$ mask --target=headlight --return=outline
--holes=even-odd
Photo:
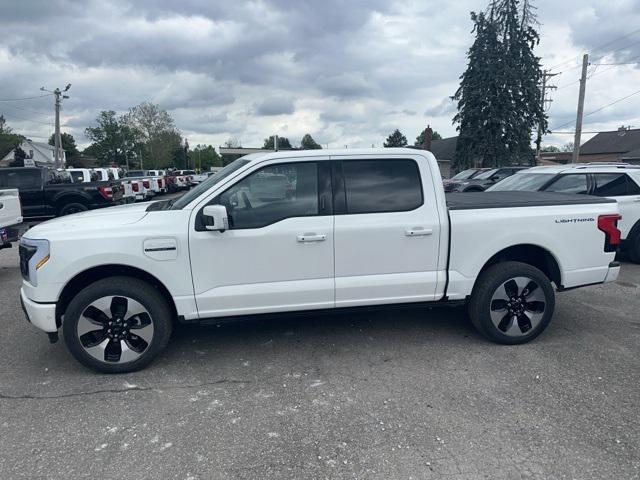
[[[33,286],[37,286],[37,277],[36,272],[46,264],[50,257],[50,248],[48,240],[40,239],[32,239],[23,237],[20,241],[19,247],[20,267],[23,278],[31,283]]]

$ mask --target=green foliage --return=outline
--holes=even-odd
[[[286,137],[278,137],[278,150],[285,150],[293,148],[288,138]],[[263,149],[269,149],[274,150],[274,136],[270,136],[270,137],[265,139],[264,142]]]
[[[65,151],[68,158],[78,155],[80,153],[77,147],[74,137],[70,134],[62,132],[61,137],[62,149]],[[55,133],[50,136],[48,141],[49,145],[55,146]]]
[[[301,141],[301,148],[304,150],[322,149],[322,146],[315,141],[309,133],[308,133],[303,136],[303,137]]]
[[[97,127],[89,127],[85,129],[85,136],[90,139],[93,143],[84,150],[83,154],[97,158],[101,165],[107,165],[113,163],[120,165],[126,165],[127,157],[130,161],[136,157],[136,147],[138,144],[139,133],[132,128],[124,123],[121,118],[116,117],[116,112],[110,110],[108,111],[101,111],[96,120]]]
[[[468,62],[467,69],[461,77],[460,87],[452,98],[458,102],[458,112],[454,118],[459,134],[454,168],[460,170],[479,163],[483,166],[490,167],[520,163],[524,159],[532,159],[531,132],[542,121],[543,130],[547,130],[547,118],[541,104],[541,92],[539,87],[542,77],[540,58],[534,55],[533,50],[540,40],[534,26],[535,18],[532,13],[533,8],[528,0],[492,0],[486,13],[470,13],[474,25],[475,39],[467,54]]]
[[[549,152],[556,153],[561,151],[560,148],[550,145],[548,146],[542,147],[541,150],[543,152]]]
[[[218,154],[212,145],[202,145],[198,144],[191,153],[194,168],[195,168],[201,171],[209,171],[211,167],[219,167],[223,166],[221,157]]]
[[[407,146],[407,140],[405,136],[397,128],[394,132],[389,135],[384,143],[384,147],[386,148],[399,147],[403,147]]]
[[[423,145],[424,141],[424,129],[416,138],[414,145],[416,147],[420,147]],[[438,132],[434,130],[432,133],[432,141],[435,140],[441,140],[443,137]]]
[[[24,162],[27,156],[25,151],[19,146],[17,146],[14,150],[14,157],[12,161],[8,164],[11,167],[24,167]]]
[[[4,117],[0,114],[0,159],[16,148],[24,140],[24,136],[13,133],[12,129],[7,125]]]

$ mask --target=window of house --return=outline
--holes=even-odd
[[[423,204],[423,195],[418,165],[415,161],[407,159],[397,159],[379,160],[346,160],[342,162],[342,167],[345,185],[346,207],[348,214],[409,211],[417,208]]]
[[[230,229],[260,228],[288,218],[318,215],[318,167],[316,162],[300,162],[267,166],[251,174],[234,185],[218,197],[218,203],[227,207]]]
[[[585,194],[588,192],[587,179],[586,174],[568,174],[566,175],[562,175],[555,181],[545,189],[545,191],[552,192],[562,193]]]

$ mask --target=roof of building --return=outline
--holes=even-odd
[[[600,132],[580,147],[580,154],[596,154],[619,153],[623,153],[638,149],[640,149],[640,129],[621,129],[614,131]]]
[[[637,148],[637,149],[627,152],[623,154],[619,157],[621,160],[640,160],[640,148]]]
[[[431,144],[431,148],[430,150],[438,160],[453,160],[455,156],[458,136],[437,140],[433,140]]]

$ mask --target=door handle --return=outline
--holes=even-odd
[[[314,242],[325,241],[326,239],[326,235],[322,234],[309,233],[305,233],[303,234],[298,234],[297,237],[297,241],[300,242]]]
[[[432,229],[426,229],[422,227],[414,227],[409,229],[405,230],[405,236],[411,237],[416,236],[425,236],[432,235],[433,231]]]

